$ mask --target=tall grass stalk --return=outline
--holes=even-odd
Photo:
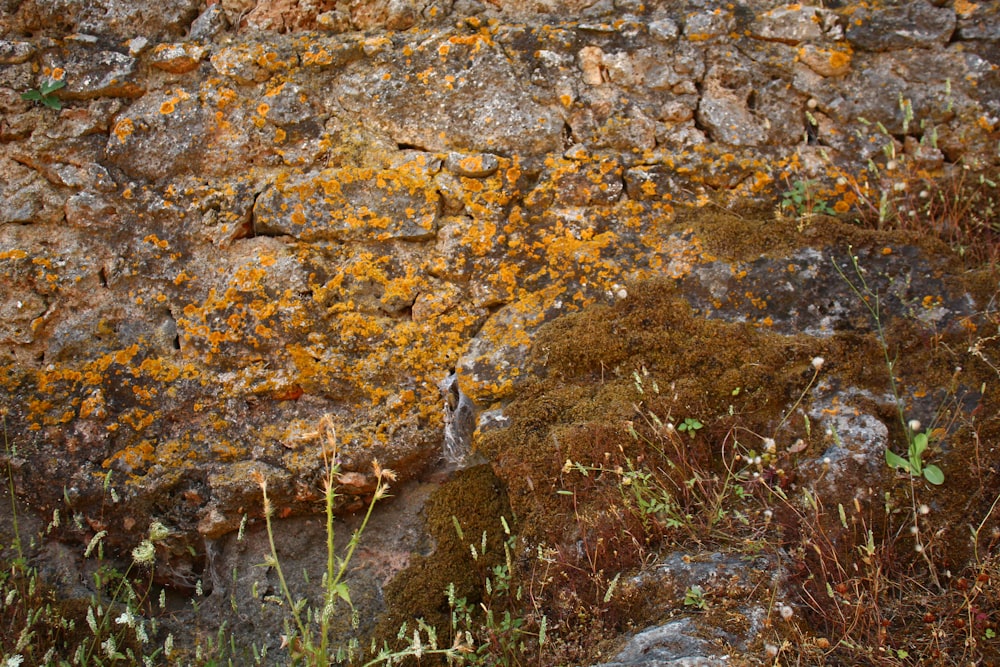
[[[336,429],[328,414],[321,420],[318,434],[322,441],[322,453],[325,473],[323,481],[327,544],[326,570],[322,582],[323,593],[322,606],[318,614],[308,604],[306,599],[293,596],[280,562],[276,547],[272,520],[273,506],[267,492],[267,481],[261,474],[256,477],[262,491],[264,515],[270,553],[266,565],[274,568],[279,580],[279,584],[297,635],[282,638],[290,650],[294,661],[305,660],[305,664],[318,667],[329,665],[335,652],[330,644],[332,624],[338,599],[353,607],[345,578],[352,558],[371,517],[376,503],[388,496],[389,482],[395,481],[395,473],[380,466],[377,460],[373,462],[376,487],[361,524],[353,533],[344,556],[338,559],[335,543],[335,511],[340,470],[337,454],[338,445]]]

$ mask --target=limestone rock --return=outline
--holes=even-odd
[[[40,174],[10,160],[1,160],[0,171],[4,176],[0,183],[0,223],[39,224],[58,222],[63,218],[63,197]]]
[[[830,12],[817,7],[792,4],[762,12],[756,16],[751,28],[751,35],[759,39],[778,41],[795,45],[805,42],[819,41],[824,38],[823,25],[829,22]]]
[[[760,146],[773,143],[783,144],[804,133],[802,117],[796,108],[801,102],[781,79],[758,80],[747,62],[738,58],[719,58],[706,74],[703,93],[698,107],[697,118],[715,141],[736,146]]]
[[[161,44],[154,47],[148,60],[153,67],[175,74],[181,74],[189,72],[197,68],[200,62],[207,52],[207,47],[189,43],[173,43],[171,44]]]
[[[806,44],[801,47],[798,52],[799,59],[817,73],[823,76],[840,76],[847,73],[850,69],[851,63],[851,55],[841,50],[823,48],[810,44]]]
[[[196,16],[199,3],[195,0],[168,0],[153,2],[144,1],[123,3],[112,0],[81,1],[77,0],[30,0],[19,3],[12,20],[17,29],[31,31],[43,28],[48,31],[89,33],[123,39],[134,37],[137,29],[152,37],[171,35],[180,36]]]
[[[145,90],[136,78],[136,58],[115,51],[105,50],[95,52],[89,49],[70,48],[62,52],[49,52],[44,55],[42,61],[47,71],[60,71],[64,73],[67,87],[59,91],[59,96],[66,99],[92,99],[100,97],[139,97]]]
[[[30,59],[36,52],[36,48],[29,42],[0,40],[0,64],[6,65],[23,63]]]
[[[436,231],[439,202],[430,180],[422,180],[419,172],[413,169],[379,170],[345,168],[340,170],[327,170],[278,184],[263,194],[254,208],[254,226],[257,233],[270,235],[285,234],[307,241],[356,239],[361,240],[425,240],[433,237]]]
[[[900,6],[875,9],[861,8],[848,18],[846,37],[855,47],[871,51],[881,51],[910,48],[926,48],[943,45],[948,42],[956,26],[956,16],[951,8],[934,6],[926,0],[917,0]]]
[[[518,423],[504,412],[531,382],[550,372],[536,336],[590,308],[627,311],[650,282],[686,296],[669,304],[737,335],[808,336],[808,344],[832,345],[837,336],[870,334],[864,310],[825,260],[839,240],[834,222],[769,220],[760,230],[701,214],[728,206],[773,208],[782,191],[808,178],[831,206],[850,207],[847,188],[828,175],[836,166],[862,176],[871,158],[882,168],[887,147],[924,170],[953,170],[959,160],[995,167],[1000,104],[991,8],[957,10],[924,2],[860,11],[861,26],[817,7],[765,2],[754,12],[689,3],[587,2],[222,2],[205,7],[170,0],[152,17],[149,4],[60,3],[26,0],[1,18],[0,73],[0,402],[12,440],[33,458],[14,475],[34,507],[50,510],[64,500],[45,480],[64,478],[74,511],[98,522],[106,470],[128,480],[129,508],[110,529],[123,545],[154,518],[171,524],[177,551],[166,558],[180,586],[261,501],[254,473],[270,476],[275,502],[290,514],[313,512],[322,464],[315,423],[327,413],[337,421],[351,494],[337,508],[345,512],[363,504],[374,456],[410,479],[438,464],[446,419],[438,384],[455,370],[462,391],[490,416],[492,434]],[[922,251],[866,236],[862,259],[887,304],[946,338],[973,324],[979,305]],[[58,111],[20,98],[60,68],[68,83]],[[593,373],[628,374],[620,356],[579,349],[565,354]],[[842,458],[878,481],[859,443],[878,430],[871,410]],[[616,331],[608,347],[649,339],[679,343],[651,317],[632,331]],[[720,363],[714,356],[694,371],[676,362],[669,379],[696,384]],[[725,396],[761,363],[738,360]],[[69,40],[27,34],[45,21],[44,31],[92,30]]]
[[[230,26],[223,8],[224,3],[216,3],[208,6],[195,20],[192,24],[190,29],[189,36],[190,40],[207,40],[211,39]]]
[[[413,85],[401,85],[408,74],[399,70],[398,59],[386,64],[386,70],[378,69],[358,80],[359,88],[349,97],[352,107],[393,137],[396,142],[430,151],[479,151],[508,155],[515,153],[538,154],[560,147],[563,122],[559,111],[533,102],[530,86],[519,80],[499,46],[487,35],[474,33],[470,35],[453,34],[421,43],[407,60],[415,73]],[[488,72],[488,82],[481,80],[479,74]]]
[[[204,110],[196,101],[192,93],[181,89],[147,94],[116,119],[106,149],[108,158],[129,176],[156,180],[201,169],[203,138],[207,132],[207,121]]]

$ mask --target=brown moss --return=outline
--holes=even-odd
[[[408,568],[395,577],[384,592],[388,612],[380,619],[375,635],[380,643],[394,639],[402,623],[422,618],[437,629],[442,644],[450,644],[450,611],[446,595],[449,585],[454,584],[456,595],[467,600],[472,607],[478,605],[484,593],[483,588],[486,573],[503,559],[504,536],[501,517],[513,525],[513,518],[503,485],[488,466],[482,465],[457,472],[451,479],[436,489],[428,500],[424,511],[426,530],[433,539],[434,547],[431,553],[415,557]],[[479,559],[473,561],[470,544],[480,551]],[[465,538],[460,538],[454,524],[456,519],[461,526]],[[480,549],[483,534],[488,542],[484,554]]]

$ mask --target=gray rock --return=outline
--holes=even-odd
[[[882,51],[912,48],[927,48],[945,45],[956,28],[956,15],[950,7],[936,7],[926,0],[916,0],[899,6],[874,9],[861,8],[851,16],[847,23],[846,37],[855,47],[870,51]]]
[[[766,118],[758,118],[750,106],[756,106],[757,92],[749,70],[736,63],[721,63],[713,66],[707,73],[697,112],[698,121],[705,127],[713,141],[740,146],[757,146],[765,143],[771,128],[771,121]]]
[[[835,260],[849,278],[856,278],[849,262],[841,252],[826,254],[810,248],[803,248],[779,261],[763,258],[740,268],[741,278],[735,279],[729,264],[707,263],[695,268],[684,281],[685,293],[693,305],[708,317],[718,317],[731,321],[759,321],[767,319],[772,330],[786,334],[801,332],[818,337],[827,337],[846,329],[871,330],[866,309],[834,267]],[[882,294],[884,307],[894,313],[922,309],[922,298],[928,294],[942,295],[936,312],[924,314],[944,326],[955,327],[960,320],[974,313],[974,307],[962,290],[948,285],[931,265],[913,261],[919,252],[913,247],[895,247],[886,255],[858,250],[859,263],[871,288]]]
[[[200,171],[204,162],[204,137],[207,132],[206,110],[199,104],[193,94],[180,89],[158,92],[147,94],[117,117],[106,147],[107,158],[116,166],[133,178],[157,180]]]
[[[191,25],[188,38],[192,40],[203,41],[210,40],[229,27],[229,23],[222,5],[217,3],[208,6],[195,20]]]
[[[154,2],[142,1],[123,3],[110,0],[29,0],[22,3],[14,17],[15,25],[28,27],[42,25],[48,30],[56,31],[89,33],[122,39],[133,38],[137,32],[155,38],[168,35],[180,36],[196,16],[199,3],[195,0],[166,0]]]
[[[410,86],[400,85],[408,73],[399,70],[398,60],[385,70],[376,70],[359,78],[347,101],[372,123],[381,128],[398,143],[433,151],[475,151],[508,155],[513,153],[538,154],[561,148],[563,121],[558,110],[535,103],[530,88],[518,78],[509,61],[498,47],[478,38],[467,40],[458,35],[445,35],[422,43],[412,54],[412,72],[424,73]]]
[[[724,10],[719,11],[709,10],[691,13],[686,17],[684,25],[684,36],[690,40],[703,41],[728,35],[735,29],[736,25],[735,19],[730,11]]]
[[[670,18],[662,18],[650,22],[648,27],[650,34],[663,41],[670,42],[676,39],[680,33],[680,29],[675,21]]]
[[[267,109],[264,115],[267,121],[282,127],[286,127],[304,122],[316,116],[316,111],[310,99],[311,95],[307,90],[293,83],[283,83],[267,92],[264,96],[258,99],[257,108],[261,110],[261,105],[266,105]]]
[[[36,48],[29,42],[0,40],[0,64],[6,65],[23,63],[30,59],[36,52]]]
[[[594,667],[623,667],[627,666],[656,667],[721,667],[730,663],[723,654],[719,653],[712,643],[698,636],[701,631],[689,616],[643,631],[631,638],[623,649],[608,663],[602,663]]]
[[[187,42],[182,43],[169,43],[157,45],[148,58],[148,62],[157,69],[176,74],[183,74],[196,69],[208,51],[207,47]]]
[[[40,174],[21,165],[8,160],[0,160],[0,202],[0,223],[39,224],[58,222],[64,218],[63,209],[64,198]]]
[[[65,72],[66,87],[57,94],[64,99],[78,99],[83,100],[101,97],[139,97],[145,89],[136,76],[137,59],[117,51],[71,48],[63,52],[47,52],[42,59],[45,66],[52,70],[59,68]]]
[[[281,234],[308,241],[333,239],[382,240],[398,239],[415,241],[433,238],[437,229],[438,199],[436,191],[423,187],[415,187],[408,182],[408,173],[404,170],[362,170],[346,168],[339,170],[326,170],[286,181],[271,188],[261,195],[254,208],[254,228],[258,234],[275,235]]]
[[[753,37],[760,39],[777,41],[790,44],[799,44],[803,42],[823,39],[824,35],[823,27],[830,12],[818,7],[795,4],[773,9],[757,14],[750,30]]]
[[[483,178],[496,172],[499,167],[499,162],[496,156],[488,153],[468,155],[464,155],[456,153],[450,153],[445,163],[446,169],[459,176],[474,178]]]
[[[67,199],[65,213],[67,223],[73,226],[86,228],[95,227],[115,227],[119,222],[114,204],[107,198],[100,194],[89,192],[80,192]]]

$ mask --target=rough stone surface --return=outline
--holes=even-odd
[[[860,9],[847,19],[846,39],[859,48],[872,51],[943,46],[950,38],[956,26],[956,15],[954,9],[935,6],[925,0],[919,0],[900,5],[870,10]]]
[[[261,429],[264,422],[298,424],[328,410],[359,424],[373,411],[386,421],[353,434],[358,465],[383,446],[419,469],[442,428],[437,383],[456,366],[465,392],[484,406],[510,395],[534,329],[562,313],[619,297],[627,281],[664,272],[685,280],[693,295],[705,290],[740,317],[763,320],[733,281],[696,284],[729,269],[705,256],[699,234],[660,234],[679,204],[763,197],[810,154],[803,138],[827,146],[830,161],[862,164],[875,152],[869,120],[903,133],[902,94],[917,115],[940,125],[941,152],[921,158],[931,167],[965,158],[990,163],[991,101],[974,82],[989,82],[989,62],[941,46],[956,20],[954,10],[922,3],[848,16],[810,7],[770,6],[749,21],[738,13],[695,9],[672,18],[662,8],[613,20],[599,4],[584,3],[592,19],[579,23],[536,20],[506,25],[499,17],[560,10],[557,4],[481,6],[482,15],[439,22],[447,6],[397,3],[339,6],[347,26],[396,26],[386,35],[294,33],[314,19],[304,5],[284,8],[274,34],[222,33],[218,10],[202,12],[195,42],[179,38],[197,14],[193,5],[168,5],[124,53],[104,41],[149,8],[110,9],[96,26],[97,9],[74,4],[52,26],[95,33],[57,45],[25,39],[17,30],[45,3],[24,3],[9,19],[3,52],[8,86],[34,64],[42,76],[65,75],[60,113],[5,95],[2,230],[11,364],[7,388],[18,407],[14,427],[40,431],[131,424],[108,434],[88,460],[137,475],[150,486],[175,456],[217,473],[247,454],[298,470],[307,458],[291,428]],[[268,24],[265,7],[233,2],[220,6],[235,29]],[[802,255],[782,290],[770,289],[769,304],[800,291],[815,261]],[[202,442],[200,420],[172,422],[169,416],[196,406],[225,434]],[[92,235],[94,247],[40,272],[45,254],[66,256],[62,243],[85,244],[74,230]],[[767,314],[776,330],[796,329],[814,314],[792,309]],[[747,269],[746,285],[760,291],[777,268],[763,263]],[[53,395],[30,411],[25,400],[42,386]],[[953,296],[941,308],[961,317],[969,309]],[[101,316],[72,315],[84,297]],[[917,23],[903,44],[894,24]],[[208,485],[209,497],[231,493],[226,485]],[[103,341],[90,352],[73,338]]]
[[[276,501],[292,515],[314,512],[322,461],[315,422],[330,413],[339,425],[342,463],[356,490],[338,510],[360,507],[375,458],[411,480],[439,466],[448,415],[440,384],[454,372],[456,392],[500,425],[504,407],[544,372],[533,344],[542,328],[592,307],[627,308],[632,285],[670,279],[697,317],[816,342],[873,332],[866,311],[833,269],[831,255],[844,259],[821,221],[793,231],[795,247],[774,236],[748,253],[722,229],[687,224],[687,211],[768,207],[795,182],[816,182],[835,211],[851,212],[858,194],[831,173],[866,179],[870,159],[887,169],[886,151],[909,155],[921,169],[941,175],[1000,165],[1000,38],[996,8],[979,3],[827,8],[765,1],[758,7],[709,7],[703,2],[492,1],[248,2],[28,0],[0,5],[0,399],[9,438],[32,463],[16,470],[17,492],[44,515],[66,499],[116,544],[130,544],[155,519],[171,527],[168,581],[187,587],[261,499],[253,476],[267,477]],[[948,337],[973,329],[983,307],[928,249],[880,237],[858,252],[888,308]],[[821,423],[842,390],[860,413],[834,422],[845,446],[826,452],[841,477],[875,475],[886,441],[876,394],[823,385],[809,417]],[[104,476],[111,473],[127,503],[128,514],[101,519]],[[45,105],[21,95],[54,79],[67,82]]]

